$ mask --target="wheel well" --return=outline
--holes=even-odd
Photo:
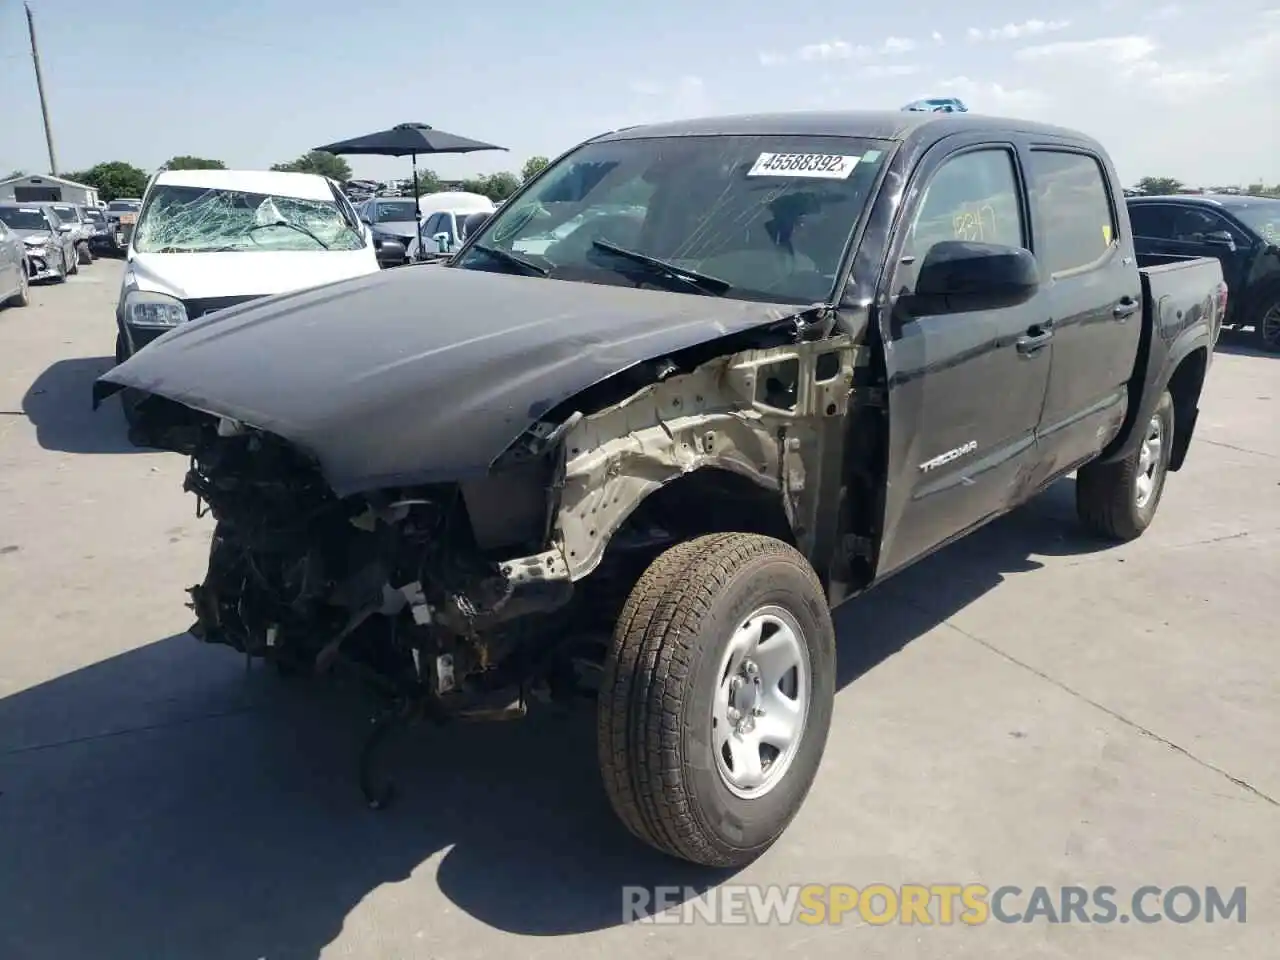
[[[1194,350],[1181,360],[1169,380],[1168,389],[1173,401],[1174,413],[1174,440],[1169,469],[1177,471],[1185,459],[1197,415],[1198,405],[1208,365],[1208,348],[1201,347]]]
[[[763,534],[795,546],[795,537],[779,493],[739,474],[720,468],[704,468],[683,475],[650,494],[635,510],[628,523],[661,526],[680,540],[714,532],[737,532]]]

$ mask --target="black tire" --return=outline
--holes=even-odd
[[[30,283],[28,274],[25,266],[20,267],[20,286],[18,291],[8,300],[7,305],[11,307],[27,307],[30,303]]]
[[[123,333],[118,331],[115,343],[115,364],[119,365],[125,362],[128,357],[127,345]]]
[[[65,257],[65,252],[60,250],[59,253],[58,267],[55,274],[54,283],[63,283],[67,279],[68,273],[68,268]]]
[[[1258,312],[1255,327],[1255,338],[1260,349],[1266,352],[1280,354],[1280,293],[1263,302],[1263,308]]]
[[[800,552],[776,539],[750,534],[722,532],[682,543],[661,554],[637,581],[617,621],[600,688],[598,706],[598,754],[605,787],[614,810],[633,835],[669,855],[704,866],[740,867],[754,860],[776,841],[801,808],[820,764],[830,726],[835,684],[835,639],[828,604],[817,576]],[[810,674],[807,717],[788,764],[770,790],[757,798],[743,798],[730,790],[720,772],[711,740],[712,712],[724,656],[737,627],[754,612],[769,606],[783,609],[799,627]]]
[[[87,265],[92,263],[94,258],[89,248],[87,243],[82,243],[77,245],[76,249],[77,255],[77,266],[82,265]]]
[[[1093,533],[1118,542],[1130,541],[1142,535],[1152,522],[1163,494],[1174,437],[1175,421],[1172,397],[1167,391],[1162,394],[1150,421],[1134,428],[1144,431],[1144,442],[1124,460],[1088,464],[1078,470],[1076,484],[1076,502],[1079,519]],[[1158,428],[1160,439],[1159,450],[1149,464],[1143,462],[1147,439]],[[1144,476],[1151,479],[1150,493],[1143,499],[1140,494],[1139,479]]]

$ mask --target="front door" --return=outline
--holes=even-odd
[[[1054,335],[1052,366],[1040,431],[1042,481],[1064,472],[1099,453],[1121,427],[1128,403],[1128,386],[1139,347],[1143,297],[1131,237],[1119,235],[1116,203],[1109,184],[1113,182],[1099,157],[1086,151],[1063,147],[1035,147],[1029,154],[1037,255],[1047,279]]]
[[[913,314],[910,304],[917,270],[936,241],[962,239],[1029,248],[1029,224],[1019,162],[1012,144],[955,143],[955,137],[940,144],[924,159],[908,191],[901,232],[891,243],[890,277],[882,329],[887,346],[890,417],[890,472],[879,573],[886,575],[1017,501],[1024,473],[1035,460],[1035,435],[1047,386],[1053,345],[1041,327],[1049,312],[1042,293],[1023,305],[1003,309],[930,315]]]

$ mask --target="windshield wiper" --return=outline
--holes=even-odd
[[[527,271],[542,276],[547,276],[550,271],[546,268],[512,252],[484,244],[476,243],[472,248],[510,265],[514,265]]]
[[[279,220],[271,222],[256,224],[243,231],[245,235],[249,235],[257,230],[269,227],[285,227],[296,231],[308,236],[326,250],[330,249],[329,245],[319,238],[314,232],[303,226],[283,220]]]
[[[731,289],[732,285],[720,278],[686,269],[668,261],[624,248],[602,239],[593,239],[592,244],[594,248],[610,253],[646,267],[657,274],[693,287],[704,293],[712,295],[722,295]]]

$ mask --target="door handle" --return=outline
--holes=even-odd
[[[1113,316],[1118,320],[1123,321],[1135,313],[1140,309],[1141,305],[1140,301],[1130,296],[1125,295],[1113,308]]]
[[[1025,356],[1034,356],[1053,338],[1053,330],[1049,326],[1035,325],[1028,329],[1027,333],[1016,341],[1017,352]]]

